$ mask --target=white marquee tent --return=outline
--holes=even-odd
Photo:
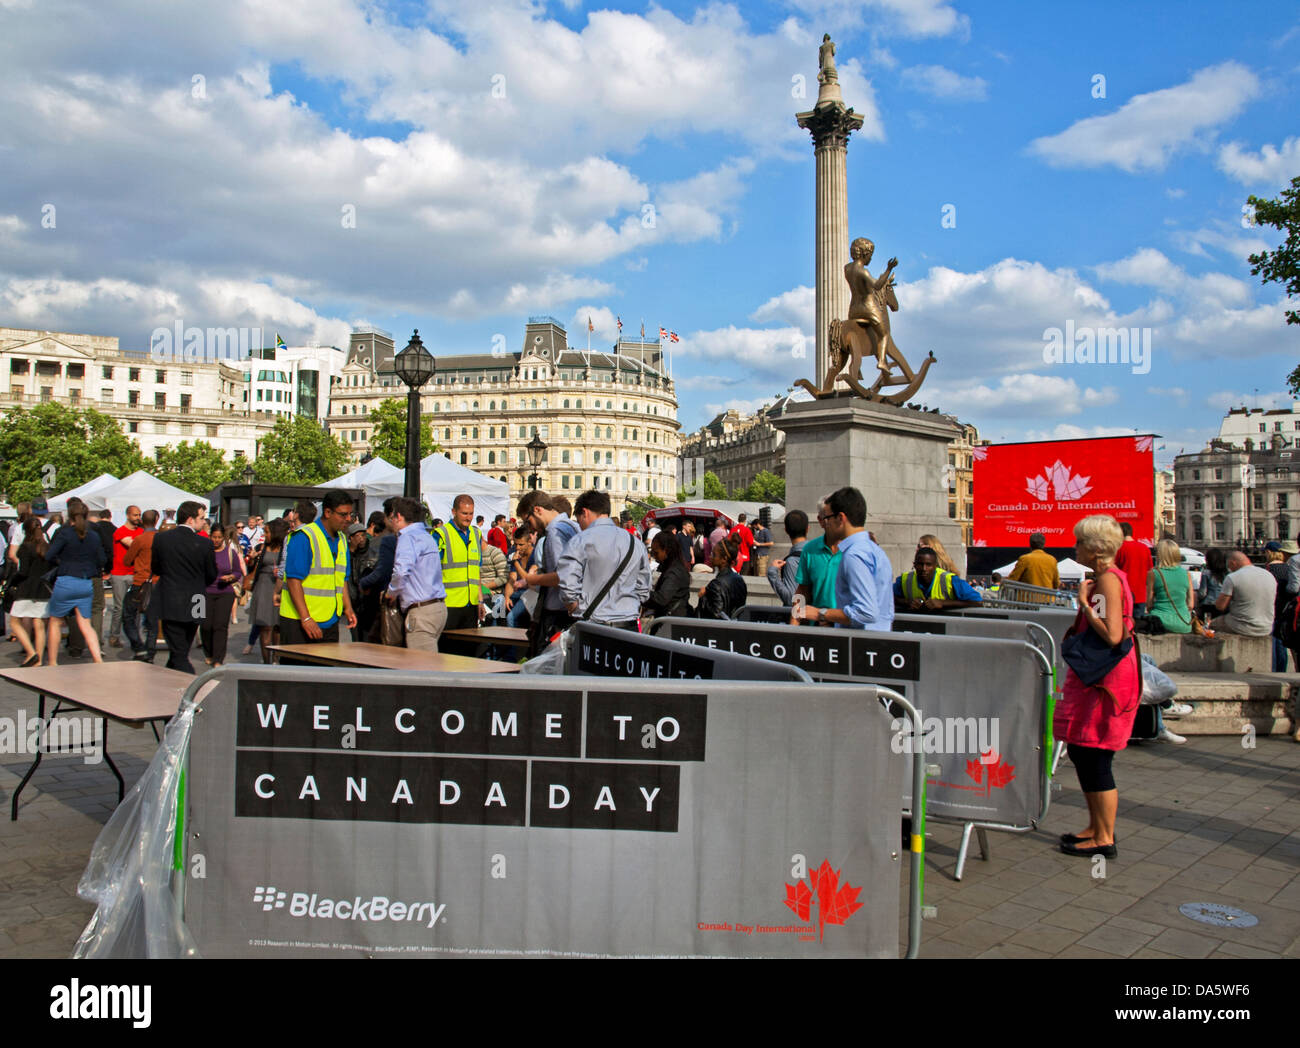
[[[93,493],[81,497],[90,509],[110,509],[113,521],[120,524],[124,521],[126,508],[132,505],[138,506],[141,510],[154,509],[158,511],[161,519],[164,509],[176,509],[183,501],[193,501],[209,507],[208,498],[183,491],[141,470],[131,474],[114,484],[104,487]]]
[[[1062,580],[1073,581],[1082,581],[1088,569],[1071,558],[1067,557],[1059,561],[1057,565],[1059,575]],[[995,570],[1004,578],[1008,577],[1015,567],[1016,562],[1013,561]]]
[[[402,495],[404,487],[404,471],[382,458],[375,458],[339,477],[318,486],[327,488],[338,487],[353,489],[360,488],[365,492],[366,516],[382,507],[382,503],[388,498]]]
[[[66,513],[68,498],[79,497],[85,500],[87,496],[119,482],[119,478],[111,474],[104,473],[91,480],[58,495],[52,496],[47,500],[47,505],[50,512]]]
[[[475,516],[482,515],[488,528],[496,514],[510,515],[508,484],[454,463],[439,452],[422,459],[420,477],[421,497],[428,506],[433,517],[447,521],[451,519],[452,502],[456,495],[464,493],[473,497],[475,502]]]

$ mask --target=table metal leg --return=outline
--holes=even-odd
[[[109,754],[107,744],[107,727],[108,721],[105,717],[103,720],[104,728],[101,743],[104,759],[107,763],[117,779],[119,784],[119,804],[123,800],[125,789],[124,780],[119,770],[112,760]]]
[[[38,741],[35,758],[32,764],[14,791],[11,804],[11,821],[16,821],[18,814],[19,799],[22,791],[37,769],[43,756],[42,743]],[[43,692],[38,694],[38,719],[44,724],[45,697]]]

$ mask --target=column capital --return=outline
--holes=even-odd
[[[846,149],[850,134],[863,126],[864,118],[841,103],[818,105],[813,111],[796,114],[796,119],[799,126],[811,132],[815,151],[825,148]]]

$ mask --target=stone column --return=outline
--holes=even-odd
[[[816,363],[812,381],[819,385],[825,375],[829,361],[829,326],[833,319],[843,319],[848,312],[849,290],[842,273],[849,260],[846,171],[846,149],[850,134],[863,126],[863,117],[846,108],[842,101],[825,101],[818,104],[813,111],[797,114],[798,125],[812,133],[816,163],[816,243],[815,248],[816,270],[815,304]]]

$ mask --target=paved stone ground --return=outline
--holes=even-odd
[[[1068,760],[1061,761],[1061,784],[1043,828],[1028,834],[989,833],[991,859],[981,862],[974,843],[962,883],[952,880],[960,829],[931,822],[926,865],[926,903],[937,906],[938,917],[924,922],[921,957],[1196,957],[1300,957],[1300,746],[1283,736],[1259,737],[1253,750],[1244,748],[1240,736],[1200,736],[1181,746],[1150,744],[1132,746],[1117,757],[1115,768],[1120,791],[1119,858],[1106,863],[1105,877],[1094,878],[1092,862],[1059,854],[1056,837],[1085,826],[1084,803]],[[9,799],[31,758],[2,753],[0,770],[0,957],[66,957],[94,909],[76,897],[76,887],[95,839],[116,804],[116,782],[106,765],[85,766],[79,757],[47,758],[24,792],[18,822],[9,821]],[[129,785],[143,772],[156,747],[152,732],[113,725],[109,733],[110,750]],[[1197,923],[1179,914],[1180,903],[1215,902],[1246,910],[1260,919],[1254,928],[1222,928]],[[0,682],[0,718],[35,713],[35,695]],[[0,642],[0,664],[17,664],[16,646]],[[235,652],[241,649],[246,629],[231,633]]]

